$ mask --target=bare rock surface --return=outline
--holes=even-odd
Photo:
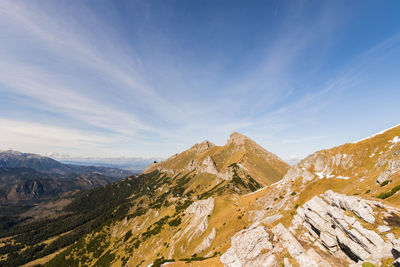
[[[185,210],[185,213],[193,216],[189,224],[183,232],[182,236],[187,233],[190,233],[188,238],[189,242],[195,236],[200,235],[205,232],[208,226],[208,215],[212,215],[211,214],[214,208],[214,198],[209,198],[205,200],[200,200],[193,203]]]
[[[213,242],[216,236],[216,232],[215,228],[213,228],[211,233],[206,237],[205,238],[199,246],[195,249],[195,253],[199,253],[210,247],[212,242]]]
[[[340,254],[350,262],[356,263],[364,261],[368,261],[378,265],[382,258],[388,258],[392,257],[393,244],[389,241],[385,241],[377,232],[368,229],[363,226],[361,222],[364,221],[373,225],[375,222],[374,212],[372,207],[375,207],[376,202],[366,200],[355,197],[335,193],[329,190],[323,195],[323,199],[316,196],[304,204],[303,207],[297,209],[299,217],[295,217],[293,221],[294,227],[303,226],[317,240],[320,242],[327,251],[333,254],[339,251],[345,252]],[[382,228],[386,228],[386,226],[378,226]],[[349,213],[355,215],[350,217]]]
[[[221,262],[230,267],[251,266],[269,266],[270,262],[274,263],[274,259],[268,255],[262,255],[261,253],[263,250],[270,251],[273,249],[272,244],[270,241],[269,234],[265,230],[263,226],[259,226],[252,229],[240,231],[231,238],[231,248],[225,253],[221,257]]]
[[[300,266],[308,267],[321,266],[327,266],[325,267],[332,266],[328,262],[323,259],[313,248],[305,249],[300,243],[282,224],[278,224],[277,226],[272,229],[272,231],[275,235],[280,246],[287,249],[291,257],[295,259]]]

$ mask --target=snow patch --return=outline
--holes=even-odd
[[[326,170],[319,172],[315,172],[316,175],[321,179],[325,178],[329,179],[335,176],[331,174],[331,171],[327,173],[324,171]]]
[[[400,142],[400,138],[397,136],[396,136],[391,140],[387,142],[390,142],[394,144]]]
[[[371,158],[375,156],[375,153],[373,153],[368,157]]]
[[[247,196],[252,195],[265,189],[269,187],[270,186],[266,186],[266,187],[261,188],[253,192],[243,195],[243,196]]]
[[[336,176],[337,179],[342,179],[347,180],[351,177],[347,177],[339,175],[340,176]]]

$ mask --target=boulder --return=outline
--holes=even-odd
[[[300,266],[308,267],[323,266],[332,266],[327,262],[312,248],[306,251],[299,242],[282,224],[278,224],[277,226],[272,229],[272,231],[276,236],[281,246],[287,249],[291,257],[295,259]]]
[[[227,252],[222,255],[220,259],[222,263],[226,266],[230,267],[253,266],[271,266],[267,264],[274,259],[270,257],[271,253],[269,253],[273,247],[270,241],[269,235],[265,230],[263,226],[258,226],[258,227],[251,229],[244,230],[234,235],[231,239],[231,248],[228,249]],[[263,255],[262,252],[266,252]]]
[[[365,221],[369,223],[374,223],[375,219],[373,211],[370,205],[366,200],[360,198],[348,196],[341,194],[336,193],[331,190],[327,190],[324,195],[324,200],[328,202],[332,206],[334,206],[342,209],[351,211],[359,217]]]

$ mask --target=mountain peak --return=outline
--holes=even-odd
[[[24,154],[18,151],[14,150],[9,149],[11,150],[9,150],[1,151],[0,153],[6,155],[22,155]]]
[[[207,140],[204,140],[203,142],[195,144],[190,150],[196,150],[196,152],[200,153],[205,151],[214,146],[216,145],[211,142]]]
[[[252,141],[251,139],[244,135],[237,132],[233,132],[230,136],[231,137],[227,140],[227,144],[226,145],[232,144],[239,145],[243,145],[247,140]]]

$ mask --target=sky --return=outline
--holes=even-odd
[[[351,1],[266,1],[178,0],[159,1],[46,0],[27,1],[1,0],[0,5],[0,149],[12,149],[41,154],[56,153],[82,157],[167,157],[206,139],[223,146],[233,130],[245,134],[270,151],[285,159],[304,157],[318,150],[352,142],[400,123],[400,2],[359,0]]]

